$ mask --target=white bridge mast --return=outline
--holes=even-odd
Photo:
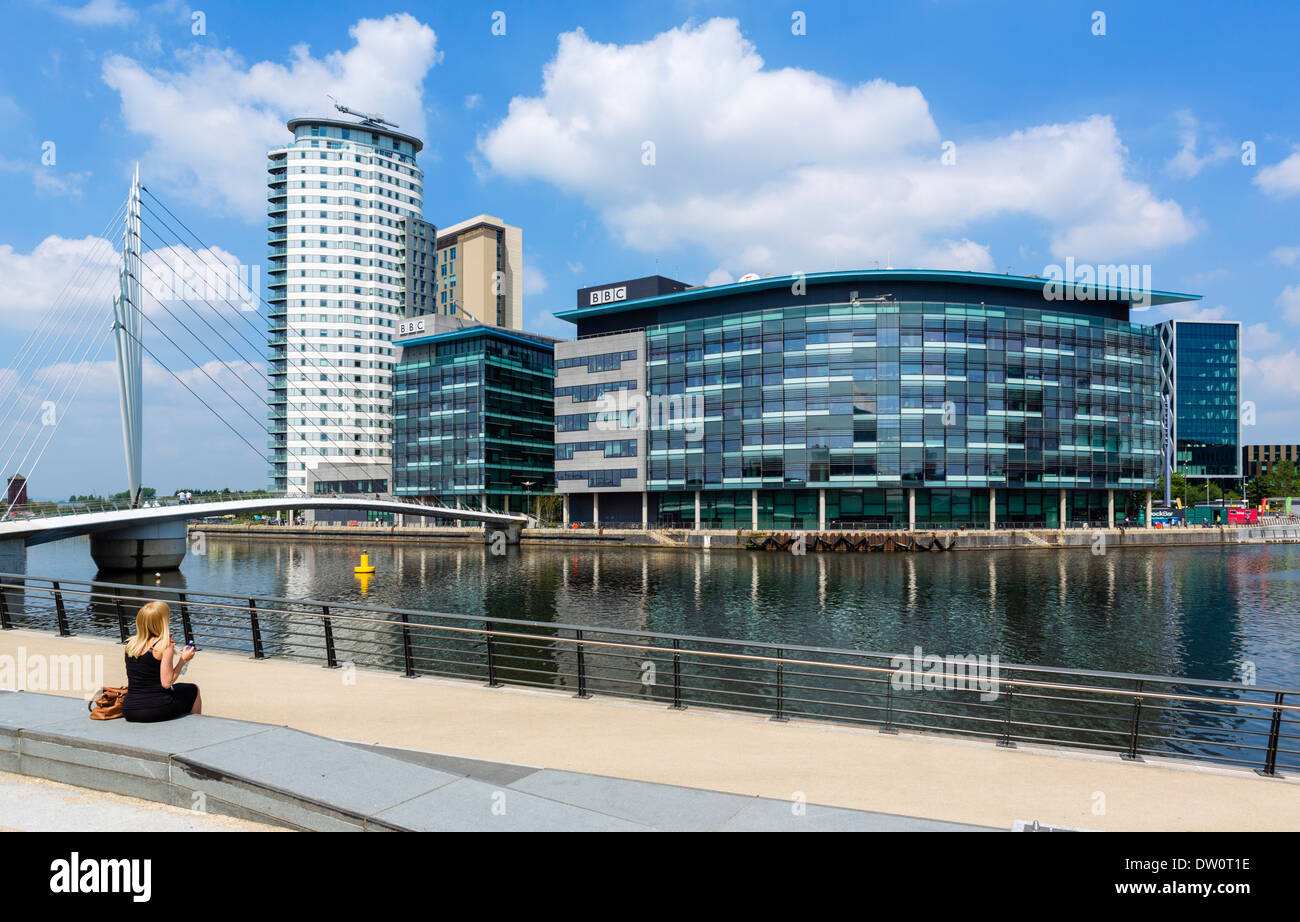
[[[142,499],[142,350],[141,346],[142,310],[139,279],[141,268],[140,239],[140,189],[138,163],[135,169],[125,221],[119,294],[114,299],[114,335],[125,455],[131,506],[139,506]]]

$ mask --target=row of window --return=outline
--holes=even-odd
[[[637,439],[615,440],[560,443],[555,444],[554,456],[556,460],[572,460],[576,452],[585,452],[598,451],[602,452],[604,457],[637,457]]]

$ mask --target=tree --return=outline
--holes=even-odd
[[[1247,483],[1246,494],[1251,505],[1257,505],[1265,498],[1282,498],[1290,496],[1300,496],[1300,472],[1293,461],[1280,461],[1266,473],[1259,475]]]

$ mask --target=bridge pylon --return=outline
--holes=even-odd
[[[141,268],[140,169],[136,164],[125,221],[122,263],[119,279],[119,291],[114,300],[114,320],[113,329],[117,366],[127,478],[132,506],[139,506],[142,499],[142,312],[140,277]]]

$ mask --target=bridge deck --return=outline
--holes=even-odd
[[[801,796],[807,803],[1005,829],[1019,820],[1098,830],[1293,830],[1300,826],[1300,779],[1263,779],[1250,772],[1154,759],[1135,765],[1111,755],[1025,746],[1010,751],[986,742],[927,735],[884,736],[872,730],[797,721],[781,724],[758,717],[693,708],[679,712],[648,704],[608,699],[575,700],[566,693],[512,688],[488,689],[473,683],[357,671],[355,684],[345,684],[343,672],[300,663],[201,653],[187,676],[202,685],[206,713],[223,717],[288,726],[307,733],[478,759],[759,797],[786,804]],[[0,653],[103,655],[107,684],[124,684],[121,646],[105,640],[21,631],[0,632]]]
[[[525,515],[435,506],[407,502],[359,497],[305,497],[244,499],[215,502],[182,504],[172,503],[152,507],[74,513],[0,521],[0,541],[23,539],[28,546],[73,536],[124,528],[129,526],[182,521],[223,515],[313,509],[319,510],[336,509],[377,511],[391,514],[456,519],[505,527],[525,525],[528,520]]]

